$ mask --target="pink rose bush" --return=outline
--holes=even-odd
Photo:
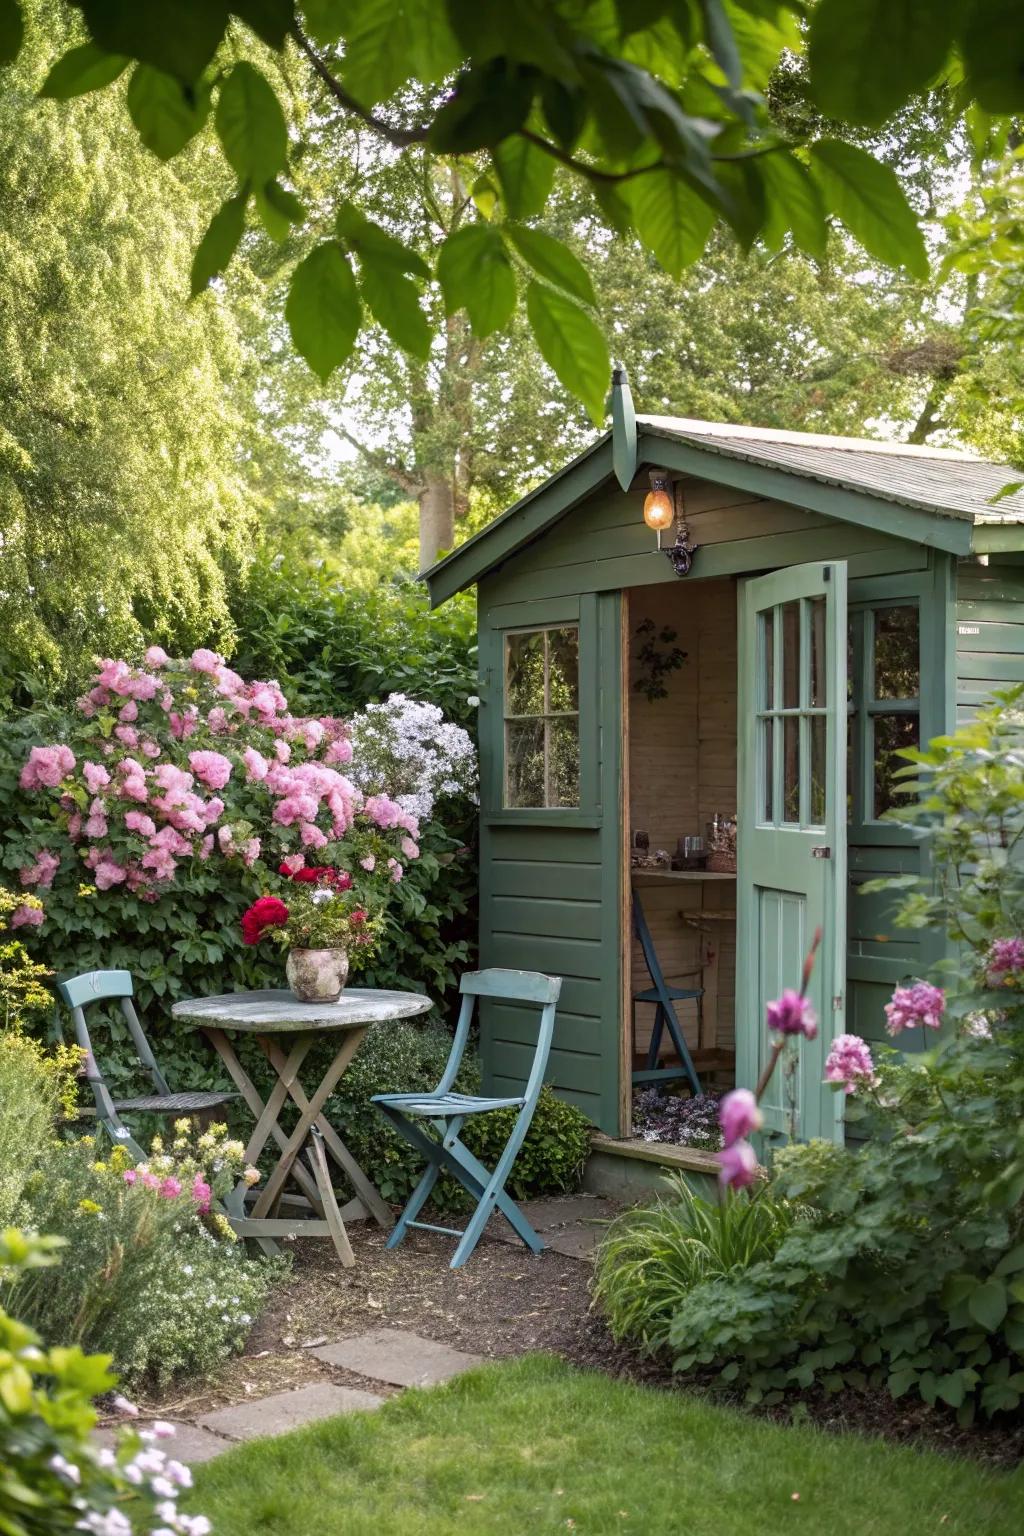
[[[908,987],[897,987],[890,1002],[885,1007],[887,1033],[894,1036],[919,1026],[936,1030],[941,1027],[945,1004],[945,997],[942,989],[927,982],[919,981]]]
[[[858,1086],[873,1085],[876,1079],[874,1064],[869,1047],[864,1040],[854,1034],[844,1033],[835,1038],[830,1048],[825,1067],[825,1081],[842,1086],[847,1095],[852,1094]]]
[[[77,704],[77,720],[66,742],[31,746],[20,772],[20,788],[48,800],[62,837],[39,845],[18,872],[23,887],[46,892],[65,875],[99,892],[122,890],[147,902],[156,900],[208,861],[218,860],[261,877],[288,858],[302,868],[309,858],[359,877],[361,902],[382,910],[409,863],[419,857],[420,819],[387,792],[365,793],[351,772],[353,752],[346,725],[339,719],[295,716],[277,682],[245,681],[212,650],[198,649],[186,664],[172,662],[159,647],[149,647],[141,667],[119,660],[106,660]],[[19,926],[39,926],[43,908],[28,904],[12,921]]]

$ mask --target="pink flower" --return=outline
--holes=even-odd
[[[167,663],[169,658],[163,648],[157,645],[151,645],[146,650],[144,654],[144,659],[147,665],[152,668],[163,668]]]
[[[69,816],[67,828],[69,839],[74,842],[79,840],[82,836],[83,822],[83,818],[80,812],[76,811]]]
[[[213,676],[224,664],[223,657],[207,649],[199,648],[194,651],[190,659],[190,665],[192,670]]]
[[[157,680],[145,673],[139,673],[132,680],[126,691],[135,699],[143,701],[148,701],[154,698],[158,690]]]
[[[141,1175],[141,1181],[145,1187],[152,1189],[159,1189],[161,1180],[151,1172],[147,1171]]]
[[[748,1089],[738,1088],[725,1095],[719,1107],[719,1123],[722,1129],[725,1146],[730,1147],[763,1126],[763,1115],[752,1092]]]
[[[304,848],[320,849],[327,846],[328,838],[316,825],[310,822],[301,822],[300,827],[300,839]]]
[[[129,1185],[133,1185],[136,1181],[138,1176],[136,1170],[133,1168],[129,1168],[123,1172],[123,1181]]]
[[[404,872],[403,866],[395,859],[389,858],[388,863],[388,867],[390,871],[390,878],[394,883],[398,883],[402,880]]]
[[[283,872],[293,875],[305,867],[305,858],[301,853],[287,855],[281,862],[281,868]]]
[[[69,748],[61,744],[44,747],[33,747],[20,775],[19,784],[23,789],[56,788],[76,767],[76,759]]]
[[[261,839],[257,836],[249,838],[242,846],[242,855],[245,866],[250,869],[259,858],[261,851]]]
[[[363,807],[365,815],[379,827],[386,830],[398,826],[402,817],[402,807],[385,795],[368,796]]]
[[[50,888],[55,874],[60,865],[60,858],[44,847],[37,852],[35,861],[32,865],[21,868],[19,872],[20,880],[23,886],[36,886],[43,889]]]
[[[1014,979],[1024,970],[1024,938],[1015,937],[1006,939],[998,939],[992,942],[985,960],[985,981],[990,988],[1016,984]]]
[[[110,775],[108,771],[103,765],[94,763],[90,761],[85,761],[82,766],[82,772],[90,795],[95,795],[110,783]]]
[[[221,852],[227,855],[231,854],[234,850],[234,840],[232,828],[229,826],[222,826],[217,833],[217,839]]]
[[[103,801],[97,798],[92,801],[90,807],[90,813],[84,824],[84,831],[87,838],[96,839],[106,837],[108,830],[108,825]]]
[[[45,916],[44,909],[29,906],[25,904],[20,904],[11,912],[10,923],[11,928],[28,927],[38,927],[43,924]]]
[[[306,720],[301,723],[299,730],[300,737],[307,751],[313,753],[322,741],[325,733],[323,726],[317,720]]]
[[[260,781],[266,778],[269,766],[267,759],[260,753],[252,747],[247,747],[243,753],[243,759],[245,763],[247,772],[247,779],[251,782]]]
[[[226,734],[231,730],[226,711],[219,705],[210,710],[207,719],[208,726],[213,734]]]
[[[916,982],[910,987],[896,987],[891,1002],[885,1006],[887,1021],[887,1031],[894,1036],[907,1029],[912,1029],[919,1025],[935,1029],[940,1028],[945,1005],[945,996],[942,989],[926,982]]]
[[[843,1085],[846,1094],[854,1093],[858,1083],[871,1084],[875,1077],[874,1064],[869,1047],[861,1037],[853,1034],[840,1034],[832,1042],[825,1065],[825,1081]]]
[[[343,738],[331,741],[324,754],[324,762],[330,765],[344,765],[352,761],[353,751],[351,742]]]
[[[158,744],[150,739],[144,739],[141,744],[141,749],[144,754],[151,759],[155,758],[160,756],[160,748]]]
[[[756,1179],[758,1168],[757,1159],[752,1146],[746,1140],[740,1140],[727,1147],[719,1154],[717,1159],[720,1167],[719,1180],[722,1185],[738,1189],[749,1185]]]
[[[226,785],[231,775],[233,766],[230,760],[221,754],[213,751],[196,751],[189,754],[189,764],[197,778],[211,789],[218,790]]]
[[[127,829],[138,833],[148,838],[153,837],[156,832],[156,826],[151,817],[144,813],[136,810],[130,810],[125,814],[124,822]]]
[[[166,1176],[160,1184],[159,1192],[162,1198],[169,1199],[177,1198],[182,1193],[182,1184],[178,1179],[172,1176]]]
[[[401,851],[405,857],[412,860],[418,858],[420,850],[418,844],[409,837],[406,836],[401,839],[400,846]]]
[[[95,866],[94,873],[95,882],[98,890],[106,890],[125,881],[127,877],[127,869],[110,858],[104,858]]]
[[[139,736],[137,730],[129,725],[118,725],[114,732],[115,737],[125,746],[134,751],[139,745]]]
[[[214,834],[208,833],[202,838],[198,854],[200,860],[205,861],[209,858],[213,850],[214,844]]]
[[[778,1000],[768,1004],[766,1014],[768,1029],[784,1035],[802,1034],[811,1040],[817,1036],[817,1020],[810,1002],[795,991],[787,988]]]
[[[197,1173],[194,1178],[191,1190],[192,1197],[201,1213],[207,1213],[210,1209],[212,1198],[212,1190],[210,1185],[203,1179],[202,1175]]]
[[[134,723],[138,717],[138,705],[134,698],[128,700],[121,709],[119,713],[119,719],[122,723],[129,724]]]
[[[205,825],[209,826],[216,822],[224,812],[225,806],[223,800],[215,795],[207,801],[200,814]]]
[[[275,754],[281,763],[287,763],[290,759],[292,754],[290,745],[285,740],[277,740],[274,745]]]
[[[370,854],[360,859],[359,862],[362,868],[368,872],[373,872],[376,866],[376,859],[374,855]]]
[[[142,856],[141,865],[150,872],[155,880],[173,880],[177,867],[175,857],[164,847],[160,846],[151,848]]]
[[[276,804],[272,813],[272,820],[282,826],[288,826],[298,821],[310,821],[317,815],[317,802],[311,795],[299,793],[287,795]]]

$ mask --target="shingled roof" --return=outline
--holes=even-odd
[[[1022,471],[960,451],[917,445],[707,422],[679,417],[645,415],[636,417],[638,430],[691,443],[713,453],[788,472],[911,507],[981,523],[996,524],[1024,523],[1024,490],[991,501],[1007,484],[1024,480]]]

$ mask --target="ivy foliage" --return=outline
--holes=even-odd
[[[879,125],[937,80],[956,81],[961,107],[1008,115],[1024,107],[1024,74],[1014,0],[923,6],[919,0],[821,0],[806,27],[798,0],[645,0],[644,5],[511,2],[500,7],[420,0],[396,10],[389,0],[175,0],[74,0],[85,40],[53,60],[43,93],[62,100],[127,82],[124,101],[141,141],[161,159],[172,159],[201,134],[214,134],[234,185],[199,242],[193,266],[193,292],[199,292],[229,265],[251,220],[280,240],[310,217],[289,183],[292,168],[320,127],[308,104],[314,79],[340,113],[374,134],[399,157],[421,152],[465,175],[476,216],[449,233],[434,268],[450,316],[464,310],[478,339],[507,325],[521,300],[542,357],[597,421],[602,420],[609,356],[589,281],[565,246],[538,237],[526,222],[544,212],[557,164],[590,183],[612,232],[635,231],[671,272],[698,258],[716,224],[730,226],[743,246],[790,237],[800,249],[820,258],[830,217],[838,218],[871,256],[921,278],[929,271],[924,238],[894,170],[861,147],[828,134],[827,122]],[[346,362],[364,325],[375,321],[403,351],[425,359],[430,339],[419,300],[432,271],[393,236],[386,219],[369,221],[339,196],[332,230],[293,267],[286,314],[294,345],[322,379]],[[779,59],[801,49],[809,30],[811,86],[827,127],[815,136],[786,134],[771,119],[762,94]],[[0,59],[16,57],[22,28],[17,0],[5,0]]]

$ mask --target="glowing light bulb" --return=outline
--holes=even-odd
[[[670,528],[674,518],[674,501],[667,476],[651,474],[651,489],[646,495],[643,508],[643,514],[646,525],[659,533]]]

